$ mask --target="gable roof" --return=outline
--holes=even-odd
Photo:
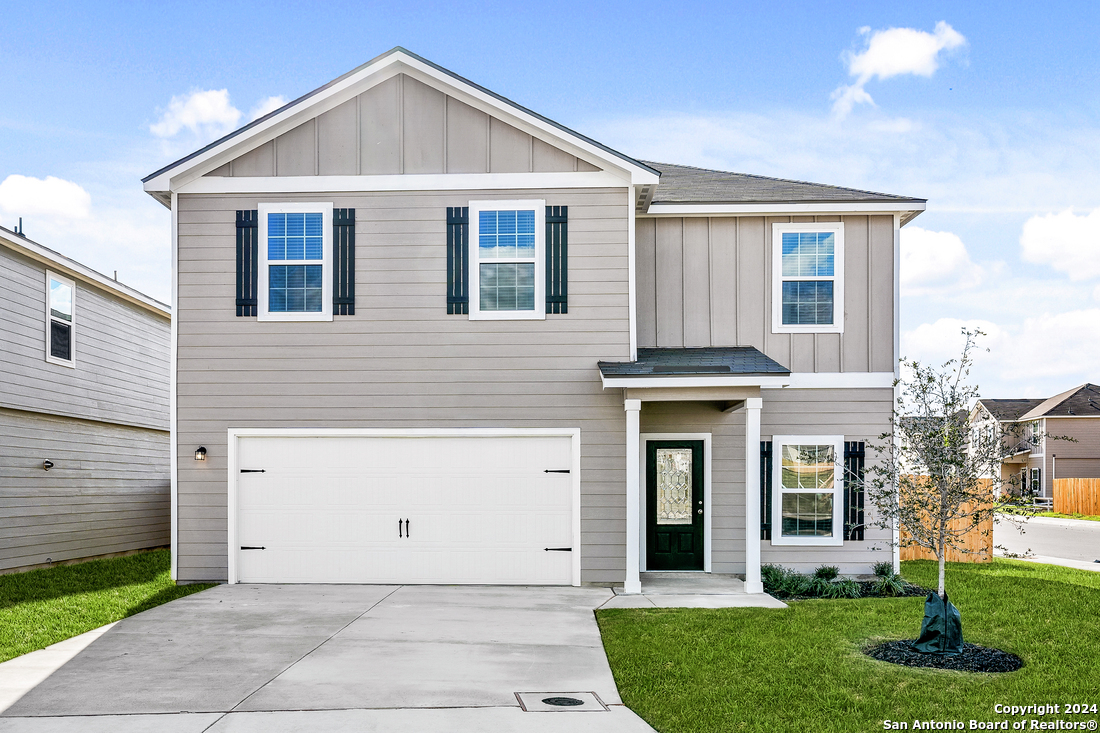
[[[57,252],[29,239],[22,235],[0,225],[0,247],[4,247],[45,265],[56,272],[109,292],[133,304],[162,316],[171,318],[171,307],[135,289],[121,283]]]
[[[984,398],[977,400],[991,416],[1000,422],[1016,420],[1043,402],[1043,399],[990,399]]]
[[[364,82],[369,78],[396,65],[442,82],[471,101],[476,101],[505,113],[527,127],[539,130],[546,136],[571,143],[575,147],[630,174],[631,182],[657,184],[660,173],[651,167],[553,121],[398,46],[353,70],[194,152],[158,170],[142,179],[146,191],[166,205],[170,202],[170,192],[180,178],[196,177],[286,131],[308,118],[307,111],[327,102],[329,107],[361,93]]]
[[[1090,383],[1086,383],[1066,391],[1044,401],[1022,416],[1019,420],[1031,420],[1043,417],[1100,417],[1100,387]]]
[[[751,202],[790,203],[823,202],[926,203],[926,199],[922,199],[807,182],[648,161],[641,162],[661,172],[661,180],[653,199],[653,203],[744,203]]]

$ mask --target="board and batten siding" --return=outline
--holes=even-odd
[[[597,167],[466,104],[406,74],[399,74],[206,174],[215,177],[471,173],[491,173],[599,171]]]
[[[754,346],[794,372],[893,372],[893,338],[893,216],[815,216],[750,217],[638,217],[637,222],[637,252],[638,346],[647,347]],[[772,223],[815,222],[844,222],[844,334],[772,334]]]
[[[167,315],[159,315],[133,305],[105,291],[76,279],[74,340],[75,368],[46,362],[45,355],[46,266],[0,246],[0,407],[164,430],[169,427],[170,321]]]
[[[629,359],[628,191],[619,189],[310,194],[290,196],[186,195],[178,196],[178,426],[178,580],[186,581],[227,579],[227,428],[371,428],[563,427],[581,429],[582,582],[621,582],[625,566],[625,415],[620,391],[603,391],[596,362]],[[446,312],[446,207],[467,205],[470,200],[543,198],[548,205],[569,206],[569,312],[539,321],[476,321]],[[327,201],[356,210],[356,315],[334,317],[331,322],[263,322],[235,315],[235,210],[256,208],[260,201]],[[192,460],[200,444],[209,450],[205,463]]]
[[[0,572],[78,559],[168,545],[170,523],[169,432],[0,408],[0,539]],[[55,464],[48,472],[43,470],[44,459]]]
[[[744,411],[724,413],[716,403],[694,402],[643,402],[640,419],[642,433],[712,433],[712,504],[710,508],[713,538],[712,573],[745,573]],[[894,394],[891,389],[762,389],[761,440],[770,440],[773,435],[843,435],[846,441],[872,441],[889,428]],[[841,547],[778,546],[765,539],[761,543],[761,562],[777,564],[807,572],[824,563],[837,565],[844,574],[869,574],[872,563],[892,559],[889,531],[867,525],[864,541],[846,541]],[[868,449],[867,464],[874,462],[874,453]],[[869,522],[872,513],[868,503],[866,515]]]

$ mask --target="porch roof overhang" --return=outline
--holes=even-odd
[[[688,393],[703,388],[738,388],[784,387],[790,383],[790,370],[765,355],[753,346],[733,347],[671,348],[639,348],[637,360],[629,362],[598,362],[604,390],[614,388],[668,390],[673,389],[686,390],[683,399],[692,399]]]

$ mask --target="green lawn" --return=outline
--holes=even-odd
[[[0,662],[33,651],[153,607],[210,587],[206,585],[176,586],[169,576],[170,560],[169,550],[157,550],[129,556],[0,576]]]
[[[1096,515],[1088,515],[1077,513],[1071,514],[1059,513],[1051,511],[1033,511],[1030,509],[1021,509],[1014,507],[1003,507],[997,510],[1002,513],[1042,517],[1085,520],[1092,521],[1100,521],[1100,516]]]
[[[1018,672],[996,675],[905,668],[868,658],[859,651],[879,641],[917,637],[923,610],[923,598],[797,601],[788,609],[616,609],[597,612],[605,647],[624,702],[662,733],[705,731],[883,731],[883,720],[949,720],[994,719],[994,704],[1100,703],[1100,573],[1001,559],[990,565],[948,563],[947,594],[961,611],[965,640],[1010,651],[1022,657],[1026,665]],[[913,583],[935,587],[935,564],[929,560],[903,563],[903,575]]]

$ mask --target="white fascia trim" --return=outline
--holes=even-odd
[[[788,383],[781,386],[790,389],[841,389],[864,388],[893,388],[895,377],[894,372],[847,372],[845,373],[792,373],[789,378]],[[767,385],[761,386],[766,389],[771,387]]]
[[[595,172],[487,173],[479,174],[410,174],[334,176],[232,177],[200,177],[180,187],[177,193],[190,194],[280,194],[348,192],[411,191],[492,190],[560,188],[621,188],[628,185],[628,181],[605,171]]]
[[[610,377],[600,374],[604,389],[623,388],[665,388],[688,387],[735,387],[754,386],[764,388],[777,388],[787,386],[790,377],[784,376],[741,376],[737,375],[725,376],[652,376]]]
[[[124,285],[81,264],[30,240],[22,238],[14,239],[0,233],[0,246],[4,246],[31,259],[56,269],[57,273],[91,284],[108,291],[127,301],[159,315],[170,317],[171,313],[170,307],[134,289]]]
[[[571,438],[572,524],[572,586],[581,585],[581,461],[581,428],[420,428],[406,429],[376,428],[228,428],[227,481],[228,486],[227,525],[228,584],[237,584],[237,556],[238,538],[237,525],[238,487],[237,482],[240,475],[238,463],[238,439],[246,437],[400,437],[414,438],[433,437],[567,437]]]
[[[704,445],[704,572],[712,572],[713,543],[712,522],[713,512],[712,489],[712,433],[639,433],[639,454],[640,526],[639,530],[641,571],[646,571],[647,541],[646,535],[647,525],[647,501],[648,493],[646,464],[647,452],[644,447],[647,441],[703,441]]]
[[[926,206],[923,202],[906,202],[858,203],[756,203],[734,204],[651,204],[644,217],[674,216],[755,215],[799,214],[843,214],[856,215],[861,214],[906,213],[925,210]]]
[[[631,183],[656,185],[659,181],[659,175],[629,162],[535,117],[402,52],[398,51],[390,54],[298,104],[260,123],[246,133],[231,138],[219,145],[146,181],[143,188],[147,192],[181,191],[182,186],[243,153],[276,137],[303,122],[339,105],[373,86],[401,73],[415,72],[409,75],[422,81],[429,79],[451,91],[451,95],[474,107],[513,124],[545,141],[553,140],[577,151],[583,159],[600,161],[604,166],[622,171]]]

